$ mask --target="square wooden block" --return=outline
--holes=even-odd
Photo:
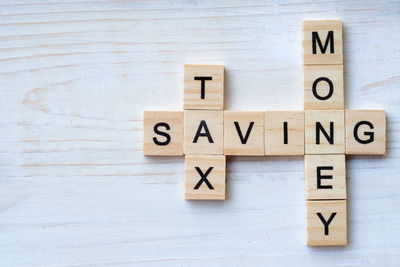
[[[304,110],[319,110],[340,109],[344,109],[344,92],[343,69],[343,65],[311,65],[307,66],[304,66]]]
[[[184,128],[183,123],[184,119],[184,115],[183,111],[145,111],[143,119],[144,134],[143,143],[143,151],[144,155],[160,155],[158,156],[167,155],[171,156],[174,155],[183,155]]]
[[[185,199],[198,200],[225,200],[225,185],[226,183],[225,170],[226,160],[224,155],[190,155],[185,157]]]
[[[338,200],[347,198],[346,187],[346,174],[345,155],[305,155],[305,169],[306,191],[306,196],[307,200],[325,200],[334,199]]]
[[[384,155],[386,151],[386,115],[384,110],[346,110],[346,154]]]
[[[305,111],[305,154],[344,154],[345,150],[344,135],[345,137],[344,120],[344,110],[314,110],[310,111]]]
[[[265,114],[265,155],[304,155],[304,111],[267,111]]]
[[[346,200],[327,200],[323,201],[307,201],[307,245],[312,246],[324,246],[347,245],[347,204]]]
[[[343,64],[343,50],[342,45],[343,41],[342,36],[342,22],[339,20],[317,20],[313,21],[303,21],[303,59],[304,65],[338,64]]]
[[[184,65],[184,109],[202,109],[222,110],[224,102],[224,66],[220,65]]]
[[[186,155],[191,154],[201,154],[205,155],[214,154],[223,154],[223,111],[213,111],[191,110],[186,110],[184,113],[184,152]]]
[[[224,154],[227,155],[264,155],[264,112],[240,111],[224,111]]]

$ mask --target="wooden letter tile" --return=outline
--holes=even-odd
[[[381,155],[385,154],[386,146],[386,118],[384,110],[346,110],[346,154],[372,154]]]
[[[343,65],[312,65],[308,66],[304,66],[304,110],[317,110],[340,109],[344,109],[344,97],[343,74]]]
[[[226,163],[225,156],[221,155],[190,155],[185,157],[185,198],[195,200],[225,200],[225,187],[226,182],[225,173],[225,165]]]
[[[184,126],[183,128],[184,115],[183,111],[145,111],[143,121],[144,132],[143,151],[144,155],[183,155]]]
[[[222,110],[224,102],[224,66],[220,65],[184,65],[184,109],[205,109]]]
[[[343,64],[342,41],[342,22],[338,20],[323,20],[319,21],[303,21],[303,59],[304,65],[337,64]]]
[[[223,154],[223,111],[213,111],[191,110],[186,110],[184,113],[184,152],[186,155],[191,154],[201,154],[205,155],[214,154]]]
[[[345,135],[344,122],[344,110],[314,110],[310,111],[305,111],[305,154],[344,154],[345,150],[344,135]]]
[[[307,201],[307,245],[312,246],[324,246],[343,245],[347,245],[347,204],[346,200],[327,200],[325,201]]]
[[[305,169],[306,191],[306,196],[307,200],[313,200],[346,199],[346,178],[345,155],[305,155]]]
[[[238,111],[225,111],[224,116],[224,154],[227,155],[264,155],[264,112]]]
[[[265,114],[265,155],[304,155],[304,111],[267,111]]]

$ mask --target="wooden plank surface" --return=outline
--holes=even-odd
[[[268,2],[234,1],[173,2],[169,1],[43,1],[33,0],[17,1],[5,0],[0,3],[0,221],[0,266],[60,266],[117,265],[206,266],[220,265],[235,266],[294,266],[300,262],[305,266],[398,266],[400,259],[400,136],[399,95],[400,81],[400,1],[272,1]],[[298,110],[303,108],[302,24],[303,19],[339,19],[343,21],[345,90],[345,107],[351,109],[385,109],[387,116],[387,152],[385,156],[347,157],[348,199],[348,246],[337,248],[310,248],[306,246],[306,208],[303,157],[227,157],[227,201],[193,202],[184,200],[184,157],[144,157],[142,151],[142,110],[180,110],[183,102],[183,64],[221,64],[225,66],[225,110]]]

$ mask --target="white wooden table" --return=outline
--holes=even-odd
[[[262,2],[246,1],[194,2],[152,1],[148,2],[59,0],[55,1],[23,0],[2,0],[0,7],[0,266],[124,265],[199,266],[225,265],[230,266],[399,266],[400,260],[400,1],[346,1],[334,2],[282,1]],[[387,155],[383,157],[348,157],[349,246],[334,248],[310,248],[305,245],[305,206],[303,157],[228,157],[227,201],[222,202],[184,201],[184,157],[143,157],[142,152],[142,115],[144,109],[182,110],[183,63],[216,63],[226,65],[226,109],[247,110],[303,109],[301,23],[303,19],[343,19],[344,34],[346,107],[355,109],[382,108],[388,112]]]

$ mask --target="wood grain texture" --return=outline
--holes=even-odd
[[[224,155],[260,156],[264,156],[264,112],[250,111],[224,111]]]
[[[398,1],[318,1],[271,1],[267,3],[251,1],[212,1],[190,2],[150,1],[71,1],[5,0],[0,2],[0,79],[1,83],[0,112],[0,263],[5,266],[116,266],[120,265],[169,266],[294,266],[300,262],[306,266],[398,266],[400,252],[400,162],[399,53],[400,9]],[[347,156],[348,202],[348,246],[341,248],[310,248],[306,246],[306,207],[304,181],[304,157],[227,157],[227,201],[196,202],[184,200],[184,157],[144,157],[141,150],[143,139],[142,116],[144,110],[180,110],[183,104],[183,67],[185,63],[225,65],[225,110],[303,110],[302,21],[306,19],[338,19],[343,20],[346,109],[385,109],[387,117],[387,150],[385,156]]]
[[[224,111],[204,110],[184,110],[184,155],[192,155],[194,154],[201,155],[223,154],[224,146]]]
[[[331,199],[336,200],[341,200],[346,199],[347,194],[346,183],[346,162],[345,155],[305,155],[305,164],[306,200],[327,200]]]
[[[184,111],[144,111],[143,118],[143,155],[156,155],[183,156],[184,130]]]
[[[305,119],[305,154],[345,154],[345,133],[344,110],[306,110],[304,115]]]
[[[185,199],[190,200],[226,200],[226,157],[223,155],[185,155]]]
[[[196,65],[184,64],[184,79],[183,84],[184,88],[183,109],[210,110],[222,110],[224,106],[224,66],[220,65]]]
[[[304,111],[265,111],[265,155],[304,155]],[[285,130],[285,126],[286,124],[286,132]]]
[[[325,200],[321,201],[307,201],[307,245],[312,246],[330,246],[341,245],[339,246],[347,245],[347,204],[346,200]]]
[[[340,65],[304,65],[304,110],[317,110],[340,109],[344,109],[344,88],[343,65],[339,64]],[[314,85],[315,87],[315,92],[322,100],[315,97],[313,90]]]
[[[305,20],[303,23],[303,61],[304,65],[317,65],[326,64],[330,65],[335,64],[343,64],[343,36],[342,21],[338,20]],[[317,42],[317,37],[315,37],[316,43],[313,43],[313,36],[314,32],[318,37],[320,43]],[[333,40],[333,46],[330,45],[324,46],[331,43],[326,40]],[[325,51],[321,49],[327,49]],[[314,44],[315,46],[315,52],[314,49]]]
[[[384,110],[345,110],[346,132],[346,154],[382,155],[385,154],[386,148],[386,115]],[[359,140],[355,140],[357,136]]]

